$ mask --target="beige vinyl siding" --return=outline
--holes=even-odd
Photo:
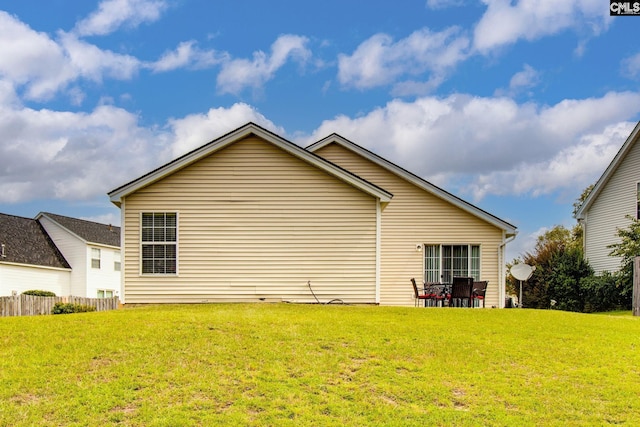
[[[481,255],[481,280],[489,280],[486,306],[500,306],[499,301],[499,253],[503,238],[503,231],[492,225],[433,195],[361,156],[332,142],[314,152],[394,194],[392,201],[383,209],[381,223],[381,254],[380,303],[386,305],[410,305],[414,304],[413,291],[409,280],[413,277],[420,282],[423,277],[423,252],[416,251],[416,245],[427,244],[467,244],[480,245]]]
[[[318,298],[323,302],[335,298],[354,303],[375,303],[376,233],[376,199],[256,137],[250,137],[241,140],[127,197],[125,202],[124,251],[125,291],[128,303],[237,301],[284,300],[307,302],[315,302],[307,284],[309,280]],[[178,274],[173,276],[140,275],[140,216],[142,212],[178,212]]]
[[[630,222],[625,216],[630,215],[635,218],[636,212],[636,186],[640,179],[640,144],[636,143],[627,154],[604,187],[587,212],[585,230],[585,255],[591,265],[598,274],[604,271],[616,272],[620,266],[620,258],[608,256],[611,251],[607,246],[618,242],[617,228],[627,228]]]

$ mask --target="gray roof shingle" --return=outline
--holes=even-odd
[[[71,268],[69,264],[37,220],[0,213],[0,244],[4,245],[4,257],[0,257],[0,261],[60,268]]]
[[[120,247],[120,227],[113,226],[75,218],[45,212],[40,214],[45,216],[56,222],[89,243],[94,243],[113,246]]]

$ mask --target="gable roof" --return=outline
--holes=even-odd
[[[0,214],[0,244],[4,246],[4,256],[0,255],[0,262],[6,262],[67,269],[71,268],[69,264],[50,238],[39,222],[33,219],[4,214]]]
[[[408,181],[431,194],[442,199],[463,210],[505,231],[508,237],[517,235],[517,228],[513,225],[473,205],[412,173],[364,148],[335,133],[334,133],[319,141],[308,146],[306,149],[313,152],[332,143],[335,143],[365,158],[383,168]]]
[[[251,122],[214,140],[160,167],[108,193],[112,203],[119,207],[123,198],[192,164],[250,135],[254,135],[277,147],[299,159],[328,173],[333,176],[386,203],[390,201],[393,195],[385,190],[371,183],[317,155]]]
[[[584,219],[584,214],[592,205],[627,155],[635,144],[640,138],[640,122],[638,122],[612,161],[598,180],[591,191],[577,211],[575,217],[578,219]]]
[[[86,243],[91,243],[116,247],[120,247],[120,227],[64,216],[46,212],[41,212],[36,216],[36,220],[45,217],[56,223]]]

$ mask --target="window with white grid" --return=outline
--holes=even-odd
[[[453,277],[473,277],[475,281],[480,280],[480,245],[436,245],[426,244],[424,247],[424,278],[425,282],[430,282],[453,283]]]
[[[142,213],[141,220],[141,248],[142,270],[143,274],[177,274],[177,213],[173,212],[153,212],[151,213]]]

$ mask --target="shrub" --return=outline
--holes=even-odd
[[[54,305],[52,312],[54,314],[67,314],[85,312],[91,312],[96,311],[96,307],[87,305],[68,303],[57,302]]]
[[[24,295],[40,296],[45,297],[55,297],[56,295],[54,292],[42,290],[28,290],[21,293]]]

